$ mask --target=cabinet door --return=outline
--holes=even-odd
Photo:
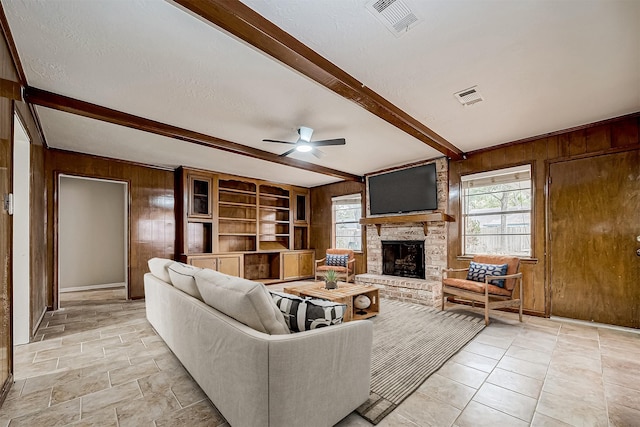
[[[315,252],[305,252],[303,253],[299,253],[299,277],[309,277],[314,275],[314,270]]]
[[[198,258],[190,258],[189,260],[189,264],[200,268],[206,268],[214,270],[218,269],[217,268],[217,259],[214,257],[200,257]]]
[[[211,178],[205,176],[193,175],[189,175],[189,203],[188,216],[196,218],[212,218],[211,198],[212,180]]]
[[[229,257],[219,257],[217,261],[217,270],[221,273],[233,276],[241,277],[241,267],[240,256],[231,256]]]
[[[294,221],[296,224],[300,224],[304,225],[308,224],[308,214],[309,210],[308,203],[308,195],[300,193],[294,193],[294,201],[293,199],[294,207]]]
[[[282,279],[285,280],[299,277],[299,258],[298,253],[282,253],[282,263],[283,275]]]

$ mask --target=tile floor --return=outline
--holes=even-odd
[[[525,316],[525,322],[520,324],[512,314],[494,313],[490,325],[431,377],[411,396],[378,425],[385,426],[640,426],[640,333]],[[15,383],[0,412],[0,426],[91,426],[229,426],[146,321],[143,301],[124,301],[122,289],[65,294],[61,310],[47,313],[34,343],[15,347]],[[339,427],[371,425],[354,413],[339,423]]]

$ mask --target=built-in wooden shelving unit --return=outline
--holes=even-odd
[[[274,183],[195,169],[179,168],[177,176],[180,194],[177,199],[183,202],[177,206],[178,240],[177,257],[187,263],[267,283],[312,277],[315,254],[308,246],[309,238],[309,190],[305,188]]]
[[[358,222],[362,225],[375,225],[377,230],[378,236],[380,236],[381,228],[382,224],[413,223],[421,223],[423,227],[424,233],[426,236],[428,232],[428,222],[442,221],[447,222],[453,222],[456,220],[452,216],[442,213],[437,212],[435,213],[402,215],[385,216],[365,218],[361,218]]]

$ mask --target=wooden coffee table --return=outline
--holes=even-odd
[[[329,290],[325,288],[324,282],[314,282],[316,283],[285,287],[283,292],[299,296],[306,296],[325,299],[331,301],[347,305],[347,309],[343,321],[345,322],[369,318],[379,314],[379,289],[371,286],[360,285],[343,282],[338,282],[338,288]],[[366,295],[371,301],[371,305],[362,311],[354,307],[354,299],[360,295]]]

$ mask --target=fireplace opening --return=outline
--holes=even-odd
[[[411,278],[425,279],[425,258],[424,241],[382,241],[383,267],[383,274]]]

